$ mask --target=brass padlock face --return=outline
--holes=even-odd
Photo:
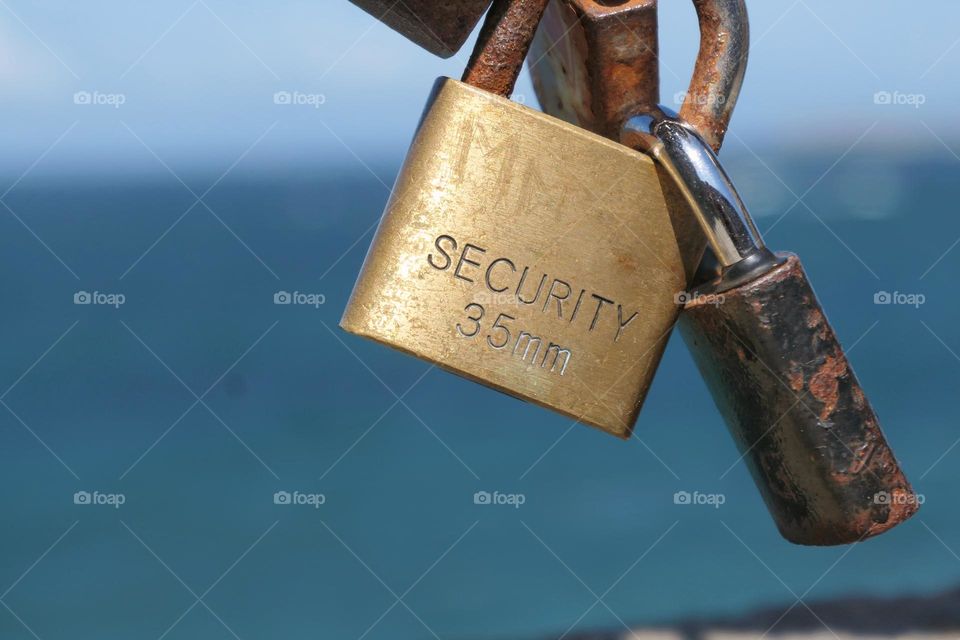
[[[683,291],[703,249],[702,235],[692,228],[695,219],[677,193],[665,193],[654,163],[644,155],[529,108],[448,78],[438,82],[341,322],[343,329],[417,356],[469,378],[623,437],[629,436],[678,313],[677,293]]]
[[[356,5],[417,44],[434,54],[446,58],[452,56],[459,50],[493,0],[448,0],[444,2],[433,0],[350,0]]]

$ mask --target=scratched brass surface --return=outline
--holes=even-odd
[[[676,294],[683,291],[704,247],[693,217],[676,193],[666,194],[654,164],[644,155],[536,111],[450,79],[440,79],[396,185],[341,323],[344,329],[431,361],[442,367],[624,438],[629,436],[679,310]]]

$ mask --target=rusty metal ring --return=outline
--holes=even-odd
[[[693,0],[699,19],[701,34],[700,50],[689,89],[680,111],[681,118],[694,127],[715,150],[719,150],[726,132],[744,80],[749,54],[749,21],[744,0]]]
[[[619,140],[621,126],[629,118],[656,107],[660,101],[657,0],[552,0],[533,44],[530,65],[536,91],[544,112],[615,140]],[[728,126],[744,78],[748,56],[749,26],[744,0],[692,0],[700,22],[701,42],[698,58],[681,114],[718,150]]]

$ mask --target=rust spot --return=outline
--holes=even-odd
[[[618,254],[616,258],[617,263],[629,272],[635,272],[639,269],[638,264],[635,258],[628,254]]]
[[[848,373],[846,358],[829,355],[824,360],[823,364],[819,366],[816,373],[812,376],[808,387],[811,394],[824,406],[820,414],[820,419],[826,421],[836,408],[839,400],[839,379]]]
[[[806,326],[813,331],[816,338],[822,341],[830,341],[830,329],[825,317],[817,304],[813,304],[809,299],[804,299],[804,306],[808,308],[806,319]]]
[[[799,392],[804,388],[805,378],[803,373],[800,369],[795,369],[790,373],[789,382],[791,389],[795,392]]]

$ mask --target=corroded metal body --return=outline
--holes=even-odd
[[[592,0],[552,0],[532,46],[529,64],[540,103],[547,113],[610,138],[617,139],[622,122],[628,117],[659,104],[658,22],[656,0],[630,0],[619,3],[603,3]]]
[[[823,312],[796,256],[786,255],[784,264],[758,279],[715,296],[697,294],[686,307],[680,322],[681,331],[783,536],[792,542],[811,545],[849,544],[886,531],[912,516],[920,505],[886,441],[875,414]]]
[[[543,16],[548,0],[497,0],[488,14],[462,80],[467,83],[495,94],[507,97],[511,95],[538,26]]]
[[[616,140],[626,119],[656,106],[659,102],[657,0],[626,0],[615,2],[591,0],[552,0],[533,44],[530,65],[536,91],[545,112]],[[693,0],[700,22],[701,44],[692,79],[680,111],[681,117],[697,129],[716,151],[721,145],[742,86],[749,52],[749,24],[744,0]]]
[[[653,162],[642,154],[541,113],[462,83],[447,79],[439,80],[341,323],[346,330],[407,352],[487,385],[554,410],[621,437],[629,436],[679,310],[675,295],[686,287],[702,251],[702,238],[690,228],[697,222],[677,193],[664,193]]]
[[[886,531],[914,514],[919,504],[885,440],[874,413],[795,255],[773,253],[767,248],[742,199],[707,141],[689,124],[667,110],[659,109],[632,118],[624,125],[624,139],[649,152],[676,183],[698,221],[716,257],[720,275],[695,289],[681,317],[682,333],[784,537],[799,544],[830,545],[850,543]]]
[[[444,58],[452,56],[459,50],[490,4],[492,0],[446,0],[442,2],[430,0],[350,0],[355,4],[409,39],[433,53]]]
[[[697,13],[701,33],[700,48],[691,83],[680,110],[680,117],[697,131],[716,152],[720,149],[743,83],[749,52],[749,24],[745,0],[693,0]]]

